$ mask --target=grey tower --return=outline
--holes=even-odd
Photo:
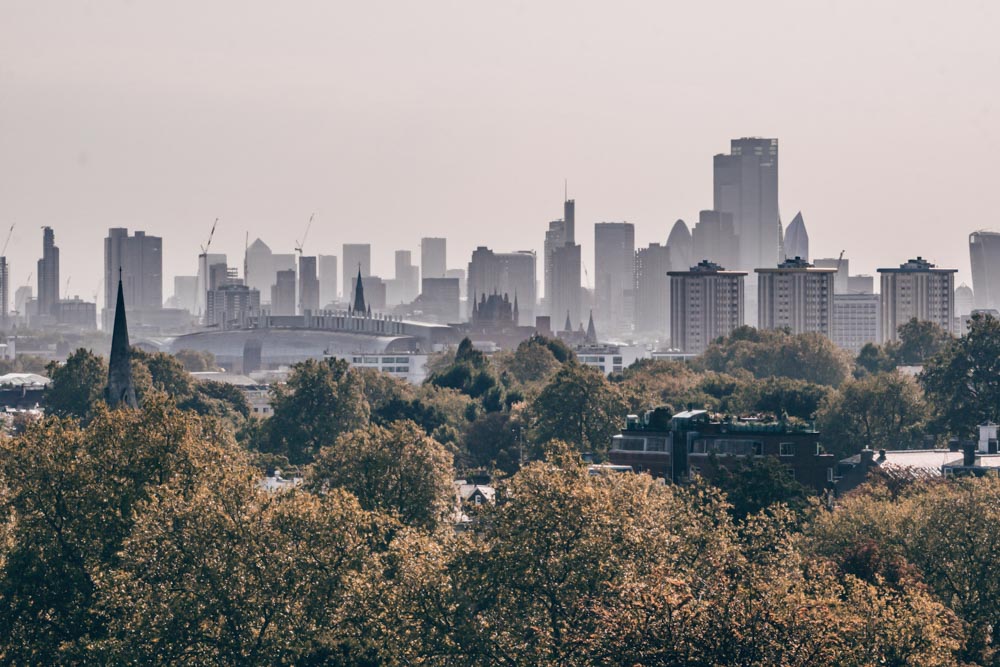
[[[970,258],[973,284],[974,305],[976,309],[989,309],[1000,310],[1000,233],[985,231],[977,231],[969,235]]]
[[[143,231],[136,231],[131,237],[127,228],[110,228],[105,241],[105,259],[104,276],[105,292],[103,326],[106,330],[111,328],[114,316],[112,305],[115,299],[115,285],[121,269],[121,278],[127,302],[132,310],[158,310],[162,308],[163,300],[162,261],[162,241],[160,237],[146,235]]]
[[[317,273],[317,258],[313,256],[299,256],[299,314],[303,314],[307,311],[315,313],[320,309],[320,285]]]
[[[105,399],[110,408],[122,406],[134,409],[138,407],[133,382],[130,361],[130,346],[127,326],[124,293],[122,281],[119,276],[110,358],[108,382],[105,392]]]
[[[782,232],[778,213],[778,140],[765,138],[743,138],[732,140],[730,155],[715,155],[714,160],[714,210],[732,213],[740,248],[738,269],[745,270],[775,266],[783,259],[779,256]]]
[[[421,239],[420,249],[421,251],[421,260],[420,271],[423,278],[444,278],[447,270],[446,262],[447,248],[447,240],[444,238],[427,237]]]
[[[627,330],[632,322],[634,311],[635,254],[635,239],[634,226],[630,223],[601,222],[595,224],[595,260],[594,264],[597,319],[603,331],[617,333]]]
[[[40,315],[47,315],[52,314],[54,308],[59,299],[59,283],[60,279],[59,254],[59,248],[55,246],[53,230],[49,227],[43,227],[43,254],[37,265],[37,274],[38,296],[37,308]]]
[[[809,237],[801,212],[798,212],[795,216],[785,232],[784,239],[784,251],[787,258],[792,258],[799,257],[807,262],[809,261]]]

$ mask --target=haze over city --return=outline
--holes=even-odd
[[[712,207],[712,155],[726,152],[733,136],[779,137],[781,144],[780,210],[785,226],[800,209],[807,223],[814,256],[834,257],[845,249],[853,273],[870,273],[920,255],[960,271],[955,282],[969,282],[968,232],[996,226],[998,129],[1000,47],[995,38],[1000,9],[993,3],[962,3],[942,12],[939,4],[732,2],[692,4],[564,2],[544,3],[249,3],[47,2],[0,2],[0,227],[18,224],[8,252],[12,287],[24,284],[40,253],[41,225],[54,227],[70,292],[89,300],[100,288],[102,240],[110,227],[127,227],[163,237],[164,298],[171,294],[170,275],[196,273],[198,251],[215,217],[221,218],[213,249],[240,258],[246,234],[264,239],[275,252],[291,253],[311,213],[317,213],[306,254],[339,254],[342,243],[372,242],[373,273],[389,276],[396,248],[417,250],[422,236],[448,236],[449,267],[464,267],[474,247],[541,250],[546,224],[561,215],[564,180],[577,204],[577,234],[585,267],[593,271],[593,222],[625,220],[635,225],[637,247],[665,240],[676,218],[695,224],[699,211]]]

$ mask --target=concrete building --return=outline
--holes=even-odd
[[[338,260],[337,256],[331,255],[318,255],[319,299],[321,309],[328,309],[338,302]]]
[[[834,278],[834,294],[845,294],[850,293],[849,259],[841,257],[837,258],[820,258],[816,259],[811,263],[817,268],[832,269],[835,271]],[[795,256],[789,255],[790,260]]]
[[[976,231],[969,235],[969,245],[975,309],[987,309],[1000,310],[1000,233],[988,231]]]
[[[670,280],[667,274],[671,269],[668,248],[655,242],[646,248],[640,248],[635,254],[635,308],[634,317],[636,333],[649,339],[666,341],[669,336],[669,326]]]
[[[360,267],[362,277],[371,276],[371,244],[343,244],[342,255],[342,264],[341,269],[343,290],[351,288],[351,292],[345,292],[344,297],[347,301],[353,294],[353,281]]]
[[[732,214],[713,210],[704,210],[699,213],[699,220],[691,233],[694,257],[702,258],[723,266],[736,266],[739,259],[739,239],[736,233]],[[690,261],[671,268],[671,270],[682,271],[693,263]]]
[[[444,324],[457,323],[460,319],[460,299],[461,291],[459,278],[428,278],[424,277],[422,281],[422,292],[414,303],[415,309],[420,312],[421,319]]]
[[[799,258],[785,260],[775,268],[755,268],[758,280],[758,326],[762,329],[788,329],[794,334],[816,332],[831,338],[833,326],[834,269],[816,267]]]
[[[964,283],[955,288],[955,310],[956,316],[960,322],[964,322],[970,316],[974,309],[974,294],[972,289]]]
[[[635,297],[634,293],[635,275],[635,233],[633,224],[625,222],[601,222],[594,225],[595,241],[594,278],[595,308],[594,314],[597,325],[603,332],[620,333],[629,331],[633,323]]]
[[[113,324],[116,287],[120,268],[126,302],[129,311],[155,311],[163,308],[162,239],[156,236],[148,236],[142,231],[136,231],[131,237],[127,228],[110,228],[104,243],[104,307],[102,315],[102,327],[109,332]]]
[[[464,302],[467,298],[467,279],[466,270],[458,268],[456,269],[448,269],[445,274],[445,278],[456,279],[459,281],[460,291],[460,299]]]
[[[83,301],[77,296],[71,299],[61,299],[54,305],[52,313],[58,325],[77,330],[89,331],[97,329],[97,312],[96,303]]]
[[[849,276],[848,281],[848,294],[874,294],[874,279],[872,275],[859,275]]]
[[[191,311],[195,315],[203,318],[206,306],[207,291],[212,288],[210,275],[211,271],[211,267],[221,264],[228,266],[227,255],[220,253],[201,253],[198,259],[197,290],[197,300],[195,309]]]
[[[245,283],[249,288],[258,290],[263,304],[270,304],[270,287],[274,284],[276,271],[273,260],[273,254],[268,245],[258,237],[245,251],[245,273],[244,277]]]
[[[314,312],[320,310],[320,287],[317,270],[317,258],[313,256],[301,256],[299,260],[298,287],[299,303],[298,301],[299,314],[304,314],[306,310]]]
[[[6,256],[0,256],[0,327],[5,329],[9,327],[10,323],[9,317],[10,305],[9,299],[10,293],[10,279],[9,268]]]
[[[391,306],[411,302],[418,296],[420,288],[420,269],[412,263],[412,253],[408,250],[397,250],[394,257],[395,275],[393,280],[387,282],[387,304]]]
[[[292,270],[283,270],[276,273],[275,282],[271,287],[270,313],[275,316],[291,316],[296,314],[296,272]]]
[[[49,227],[43,227],[43,250],[42,257],[37,264],[37,284],[38,288],[37,307],[39,315],[51,315],[60,296],[60,270],[59,249],[54,243],[54,231]],[[116,279],[113,284],[118,284]]]
[[[480,246],[473,253],[468,265],[467,292],[469,296],[466,315],[471,318],[473,306],[483,295],[506,294],[512,302],[516,300],[519,306],[519,324],[527,325],[534,324],[536,295],[536,255],[530,251],[519,251],[507,253],[497,253],[484,246]]]
[[[426,237],[421,239],[421,256],[420,271],[423,278],[444,278],[447,271],[447,238]]]
[[[834,294],[833,331],[832,340],[839,347],[856,356],[867,343],[880,343],[879,296],[874,294]]]
[[[732,139],[730,155],[719,154],[714,157],[714,210],[732,214],[740,246],[739,261],[734,268],[748,271],[757,267],[775,266],[782,259],[779,255],[782,236],[778,206],[778,140],[765,138]]]
[[[250,319],[260,314],[260,292],[241,284],[225,284],[207,293],[206,325],[227,328],[239,328],[244,326]]]
[[[669,271],[670,285],[670,317],[671,347],[686,354],[701,354],[712,340],[729,334],[734,329],[744,324],[744,283],[746,272],[730,271],[710,261],[704,260],[686,271]]]
[[[800,257],[809,262],[809,236],[801,212],[798,212],[790,223],[785,231],[784,238],[784,249],[786,258]]]
[[[898,341],[898,328],[912,319],[935,323],[950,334],[954,332],[955,309],[954,298],[954,275],[958,270],[939,268],[920,256],[902,264],[897,268],[878,268],[881,278],[881,334],[883,342]]]

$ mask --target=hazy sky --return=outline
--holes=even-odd
[[[727,151],[730,137],[756,135],[780,138],[780,203],[785,224],[802,209],[814,257],[847,252],[854,274],[921,254],[968,277],[967,233],[978,228],[1000,228],[1000,2],[861,1],[713,2],[469,1],[184,1],[0,0],[0,228],[18,223],[10,250],[14,285],[23,284],[41,252],[41,225],[54,227],[70,292],[90,299],[101,282],[104,234],[109,226],[125,226],[164,236],[165,297],[172,293],[172,274],[195,272],[197,252],[215,216],[222,218],[213,247],[241,264],[245,232],[262,238],[277,252],[291,252],[311,212],[318,213],[305,252],[339,254],[342,242],[373,242],[374,272],[391,277],[394,249],[417,249],[420,236],[449,236],[449,266],[464,268],[476,244],[499,250],[540,249],[547,221],[560,216],[564,177],[577,201],[577,231],[587,268],[593,270],[593,222],[626,220],[636,225],[637,244],[664,242],[674,219],[693,220],[712,203],[712,154]]]

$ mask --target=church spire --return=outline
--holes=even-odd
[[[109,364],[109,371],[108,382],[105,392],[105,400],[112,409],[123,405],[133,409],[138,407],[132,377],[130,359],[130,346],[127,326],[121,270],[119,269],[119,281]]]
[[[371,311],[366,307],[362,279],[361,265],[359,264],[358,272],[356,281],[354,301],[352,308],[352,313],[364,316]]]
[[[566,321],[565,319],[564,329],[562,330],[571,332],[572,330],[572,326],[569,311],[567,309]]]
[[[586,342],[589,344],[597,344],[598,341],[593,316],[592,309],[590,312],[589,320],[586,333]]]

